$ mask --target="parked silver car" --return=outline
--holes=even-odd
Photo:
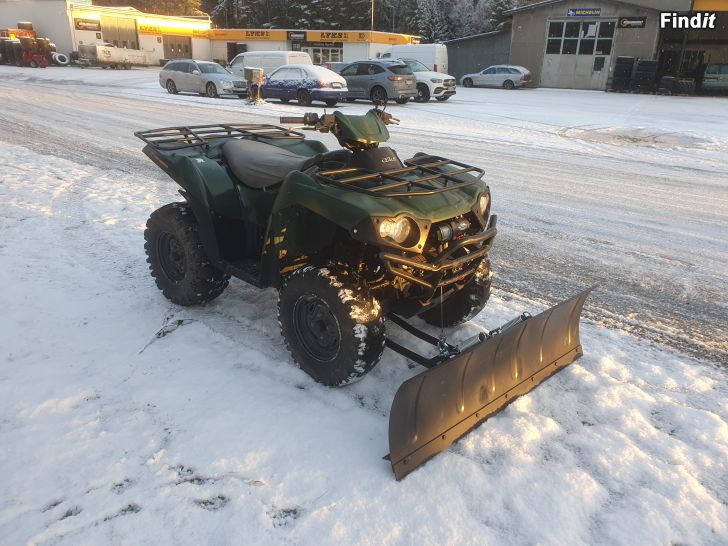
[[[523,86],[531,81],[531,72],[527,69],[521,66],[515,65],[493,65],[479,72],[465,75],[461,77],[461,84],[465,87],[498,87],[511,90]]]
[[[357,61],[346,66],[338,73],[346,79],[349,93],[347,100],[352,101],[358,98],[368,99],[377,104],[385,104],[389,98],[402,105],[417,95],[416,79],[411,69],[401,61],[372,61]]]
[[[189,60],[170,60],[162,69],[159,74],[159,82],[171,95],[180,92],[191,92],[205,95],[212,98],[222,95],[237,95],[243,98],[247,93],[246,82],[239,77],[234,75],[218,64],[213,62]]]

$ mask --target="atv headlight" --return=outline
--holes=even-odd
[[[489,207],[490,197],[489,193],[483,193],[479,198],[479,202],[478,204],[480,213],[483,218],[485,218]]]
[[[379,228],[379,235],[383,238],[389,238],[398,244],[402,244],[407,241],[412,231],[412,221],[406,217],[399,217],[401,218],[388,219],[381,221]]]

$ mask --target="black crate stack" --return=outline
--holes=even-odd
[[[657,88],[657,80],[656,76],[658,67],[657,61],[649,60],[641,60],[637,62],[633,75],[630,88],[633,91],[643,93],[654,93]]]
[[[630,85],[635,60],[634,57],[621,56],[617,58],[612,79],[611,90],[619,92],[629,91]]]

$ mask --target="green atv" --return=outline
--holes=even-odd
[[[278,288],[278,317],[284,341],[298,365],[318,382],[333,386],[344,385],[363,376],[378,363],[385,346],[430,369],[404,383],[395,397],[390,418],[390,459],[399,479],[516,397],[581,355],[578,331],[580,312],[588,291],[535,317],[524,314],[495,331],[482,333],[458,347],[422,331],[405,320],[416,316],[441,329],[467,321],[483,309],[490,295],[492,277],[488,255],[496,234],[496,216],[490,214],[491,198],[482,169],[443,157],[420,153],[403,162],[385,143],[389,137],[387,126],[399,121],[377,107],[363,116],[307,113],[303,117],[281,118],[281,123],[335,135],[342,148],[330,152],[320,141],[306,140],[301,130],[272,125],[229,124],[166,128],[134,133],[146,143],[144,153],[180,185],[184,202],[169,204],[153,212],[147,223],[145,248],[155,283],[168,299],[183,306],[209,302],[222,293],[232,275],[260,288]],[[438,349],[435,357],[426,357],[385,337],[385,319]]]

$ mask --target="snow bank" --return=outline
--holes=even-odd
[[[293,364],[280,339],[275,314],[276,294],[233,282],[221,298],[203,307],[184,310],[164,300],[147,273],[141,231],[151,210],[178,197],[174,185],[128,173],[90,167],[5,144],[0,159],[0,304],[4,314],[0,338],[0,535],[7,544],[95,544],[118,543],[189,544],[534,544],[614,543],[627,544],[725,544],[728,540],[728,397],[724,370],[653,346],[624,333],[585,323],[581,336],[587,355],[400,482],[395,482],[385,460],[388,409],[397,385],[419,371],[388,350],[376,369],[355,386],[333,390],[316,385]],[[524,310],[538,312],[538,305],[498,291],[484,313],[456,336],[466,338],[480,326],[492,327]]]

